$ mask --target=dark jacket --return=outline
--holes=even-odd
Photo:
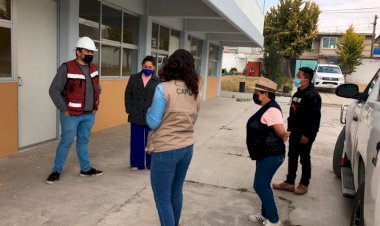
[[[321,110],[321,98],[319,94],[312,83],[306,89],[302,90],[298,89],[298,91],[293,95],[288,120],[288,130],[291,131],[291,136],[300,136],[304,135],[312,141],[314,141],[320,126]]]
[[[274,107],[281,111],[280,106],[273,100],[268,103],[262,107],[248,120],[246,128],[247,132],[246,142],[250,157],[253,160],[258,160],[267,157],[280,155],[285,153],[285,145],[282,139],[276,133],[273,127],[262,123],[261,119],[263,115],[269,108]]]
[[[146,125],[146,115],[148,108],[151,106],[156,86],[162,81],[156,76],[154,74],[145,87],[144,86],[142,78],[142,72],[130,76],[125,92],[125,108],[128,115],[128,122],[129,122],[141,125]]]

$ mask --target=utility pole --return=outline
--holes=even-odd
[[[378,16],[376,14],[375,16],[373,26],[373,32],[372,37],[371,50],[370,57],[373,58],[374,44],[374,43],[376,36],[375,38],[376,32],[375,34],[377,21]]]

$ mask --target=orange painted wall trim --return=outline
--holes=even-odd
[[[99,110],[96,114],[96,118],[94,128],[93,126],[93,131],[97,131],[113,127],[127,122],[127,114],[125,113],[124,100],[124,93],[128,80],[101,80],[101,84],[102,92],[100,96],[100,101]],[[218,80],[216,76],[209,76],[207,82],[207,87],[206,100],[217,96],[217,84]]]
[[[125,111],[124,102],[124,94],[127,83],[127,80],[101,80],[101,87],[102,91],[100,97],[100,103],[98,112],[96,114],[95,124],[92,131],[98,131],[104,129],[113,127],[127,122],[127,115]]]
[[[18,150],[18,83],[0,83],[0,100],[2,101],[0,113],[0,157],[3,157],[12,155],[17,154]]]
[[[217,76],[208,76],[207,81],[206,99],[207,100],[216,97],[217,95],[218,80]]]

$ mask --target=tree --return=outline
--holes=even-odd
[[[345,34],[338,40],[337,45],[337,54],[340,56],[341,60],[340,66],[344,75],[350,74],[356,70],[356,67],[362,64],[362,59],[361,61],[362,54],[364,47],[364,43],[365,37],[356,33],[352,24],[347,30]]]
[[[292,79],[292,74],[290,66],[292,60],[298,58],[312,41],[316,38],[318,31],[317,25],[320,12],[318,5],[314,2],[299,0],[280,0],[280,4],[276,7],[272,7],[265,17],[264,28],[264,49],[275,47],[279,55],[287,61],[288,71],[288,76]]]
[[[265,76],[272,80],[276,80],[276,78],[281,76],[282,74],[281,65],[282,61],[282,57],[278,54],[277,50],[272,46],[266,46],[266,48],[264,52],[264,60]]]

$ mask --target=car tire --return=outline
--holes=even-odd
[[[333,169],[334,173],[337,177],[341,177],[341,160],[343,152],[344,147],[345,135],[345,126],[344,126],[339,135],[337,139],[333,155]]]
[[[354,205],[352,211],[350,223],[350,226],[364,226],[363,208],[364,200],[365,183],[361,182],[363,183],[360,184],[355,196]]]

